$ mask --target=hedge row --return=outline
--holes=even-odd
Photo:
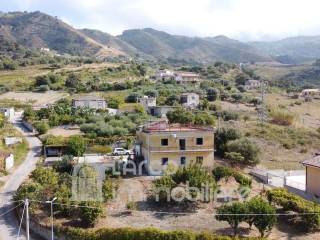
[[[275,189],[267,191],[267,197],[269,201],[277,205],[282,207],[284,211],[292,211],[301,215],[299,217],[297,214],[297,220],[300,219],[305,228],[309,230],[320,230],[320,205],[311,201],[306,200],[294,194],[289,192],[286,189],[280,188],[279,189]]]
[[[227,178],[233,176],[238,183],[243,186],[246,186],[251,187],[252,183],[252,179],[251,178],[244,175],[233,169],[228,167],[219,166],[214,169],[213,169],[212,173],[215,178],[216,181],[218,181],[221,179],[226,177]]]
[[[59,233],[65,236],[65,239],[72,240],[231,240],[238,239],[257,240],[261,240],[264,238],[236,238],[225,236],[221,236],[208,233],[196,233],[189,231],[165,231],[153,228],[136,229],[130,228],[115,228],[117,229],[109,228],[105,228],[94,231],[92,230],[87,230],[76,228],[64,227],[60,227]]]

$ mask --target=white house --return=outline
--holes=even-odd
[[[300,97],[307,98],[320,98],[320,89],[305,89],[300,93]]]
[[[175,81],[179,84],[190,83],[196,83],[200,82],[200,75],[196,73],[190,72],[176,72],[174,73],[175,77]]]
[[[105,109],[107,108],[107,104],[105,100],[105,99],[96,96],[88,95],[86,96],[81,96],[76,98],[72,100],[72,106],[75,108],[83,108],[100,109]]]
[[[155,77],[157,81],[160,81],[173,80],[175,76],[173,71],[167,70],[159,70],[158,72],[157,70]]]
[[[259,80],[258,80],[250,79],[252,80],[247,80],[245,83],[244,88],[247,90],[252,90],[260,88],[261,84]]]
[[[199,95],[195,93],[185,93],[180,96],[180,103],[185,107],[187,107],[193,109],[197,108],[199,106],[200,100]]]
[[[0,112],[4,114],[4,115],[7,119],[9,122],[13,122],[14,120],[15,115],[15,111],[14,108],[0,108]]]

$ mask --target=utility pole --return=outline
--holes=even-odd
[[[29,200],[27,199],[25,200],[26,210],[26,232],[27,240],[30,240],[29,224]]]
[[[54,240],[54,223],[53,208],[53,202],[57,200],[57,197],[55,197],[50,201],[46,201],[46,203],[50,203],[51,211],[51,240]]]
[[[266,89],[265,90],[266,83],[262,80],[260,81],[261,95],[261,103],[259,111],[259,119],[262,126],[264,125],[264,124],[267,120],[267,116],[265,104],[265,97],[266,91],[265,93]]]

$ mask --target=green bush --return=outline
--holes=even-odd
[[[40,135],[47,133],[48,129],[49,131],[49,126],[47,122],[42,121],[37,123],[36,122],[35,127],[39,134],[42,134]]]
[[[308,201],[292,193],[290,193],[285,189],[279,188],[277,189],[269,190],[267,193],[267,197],[269,201],[277,205],[282,207],[286,211],[291,211],[299,213],[304,213],[304,215],[301,215],[300,221],[306,229],[311,231],[320,229],[320,206],[314,202]],[[296,222],[299,222],[299,216],[296,217]]]
[[[251,165],[259,163],[259,159],[260,151],[259,147],[248,139],[246,138],[243,138],[239,139],[228,142],[226,148],[228,152],[240,153],[243,158],[243,162],[238,162],[238,164],[247,164]]]
[[[83,137],[79,135],[74,135],[76,136],[71,136],[68,141],[67,144],[69,152],[70,155],[77,156],[82,156],[84,153],[86,149],[86,143]]]
[[[234,169],[227,167],[219,166],[214,169],[213,169],[212,173],[215,179],[215,181],[218,181],[223,178],[227,178],[233,176],[238,183],[243,186],[246,186],[251,187],[252,183],[252,179],[249,177],[248,177]]]
[[[218,208],[217,211],[217,215],[215,216],[218,221],[227,221],[232,228],[235,236],[238,232],[238,227],[240,223],[245,221],[247,218],[247,209],[245,205],[245,204],[239,202],[235,202],[230,205],[224,205]]]
[[[236,152],[226,152],[225,154],[225,158],[229,160],[233,163],[240,163],[244,162],[245,159],[244,158],[240,153]]]
[[[289,126],[293,124],[296,118],[296,117],[294,114],[287,111],[283,109],[272,109],[269,114],[271,118],[271,123],[272,123],[285,126]]]
[[[224,121],[236,120],[235,121],[239,119],[239,113],[234,111],[221,111],[216,113],[217,117],[221,117]]]
[[[97,230],[86,230],[77,228],[65,227],[59,226],[59,233],[69,240],[120,240],[234,240],[238,239],[255,240],[261,240],[264,238],[236,238],[225,236],[221,236],[203,232],[204,233],[198,233],[187,231],[180,230],[172,231],[165,231],[154,228],[144,228],[140,229],[126,228],[105,228]]]
[[[193,122],[193,114],[189,111],[185,109],[181,108],[178,109],[173,111],[169,111],[167,114],[167,117],[170,123],[174,123],[189,124]]]
[[[208,172],[204,170],[200,164],[191,164],[185,167],[181,167],[174,173],[170,175],[166,174],[153,182],[153,195],[155,199],[159,198],[160,203],[167,200],[171,200],[169,194],[171,190],[180,184],[187,184],[188,182],[189,187],[196,187],[200,190],[203,186],[203,184],[208,184],[213,190],[217,187],[214,178]]]
[[[275,225],[277,220],[276,211],[274,207],[273,207],[266,201],[260,197],[256,197],[249,200],[251,201],[246,202],[246,205],[248,214],[252,214],[253,215],[248,215],[246,221],[250,226],[255,225],[258,230],[259,230],[261,238],[265,236],[265,231],[270,231],[274,225]],[[253,214],[258,214],[257,213],[262,215],[255,215]]]
[[[230,141],[238,139],[242,137],[240,131],[234,128],[222,128],[218,130],[214,136],[215,138],[215,148],[217,152],[218,155],[223,156],[225,152],[226,148],[226,144]]]
[[[83,202],[81,203],[80,204],[79,215],[81,219],[83,224],[88,227],[92,227],[96,222],[99,217],[103,215],[103,210],[102,205],[98,202]]]

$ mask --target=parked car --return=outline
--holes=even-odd
[[[113,155],[128,155],[132,154],[132,150],[128,150],[123,148],[115,148],[113,151]]]

